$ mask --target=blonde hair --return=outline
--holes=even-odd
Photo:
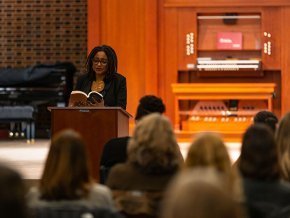
[[[146,116],[139,121],[136,127],[133,135],[128,144],[128,161],[136,165],[143,171],[149,173],[158,173],[162,172],[175,171],[180,167],[181,163],[181,155],[171,124],[168,119],[164,116],[158,113],[153,113]]]
[[[290,112],[288,112],[281,120],[279,124],[278,128],[276,131],[276,141],[278,152],[278,157],[279,161],[280,169],[281,170],[283,179],[290,181],[290,130]]]
[[[223,173],[227,176],[231,191],[232,191],[237,201],[244,201],[244,195],[242,189],[241,179],[237,169],[232,166],[231,160],[226,147],[223,141],[219,135],[212,133],[203,133],[198,135],[191,145],[188,152],[185,162],[185,168],[202,167],[212,167],[219,171]]]
[[[227,189],[227,183],[222,173],[219,173],[215,168],[202,167],[198,167],[193,169],[188,169],[179,174],[170,184],[166,192],[161,212],[163,218],[212,218],[210,217],[223,218],[227,217],[236,218],[241,217],[244,212],[239,203],[235,202],[232,197],[231,194]]]
[[[189,149],[185,163],[186,167],[201,166],[212,166],[219,170],[228,174],[231,170],[231,161],[225,145],[221,138],[217,135],[213,133],[205,133],[198,135],[191,145]]]

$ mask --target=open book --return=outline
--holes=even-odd
[[[78,106],[104,106],[103,95],[96,91],[91,91],[90,93],[86,94],[87,93],[80,91],[76,90],[71,92],[69,102],[69,107]]]

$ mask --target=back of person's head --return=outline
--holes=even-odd
[[[165,106],[161,98],[158,97],[153,95],[144,95],[139,101],[139,105],[138,105],[135,117],[136,122],[146,115],[157,112],[161,114],[163,114],[165,111]]]
[[[276,115],[272,112],[268,111],[261,111],[257,113],[254,117],[254,122],[255,124],[260,123],[266,124],[267,125],[275,132],[277,124],[278,124],[278,119]]]
[[[22,178],[20,174],[16,171],[10,168],[3,165],[0,165],[0,217],[7,218],[27,218],[28,216],[28,212],[25,197],[26,191],[24,183]]]
[[[49,152],[47,158],[44,168],[40,183],[40,189],[42,198],[47,200],[74,199],[78,199],[87,194],[87,186],[90,181],[90,177],[88,164],[88,160],[83,139],[81,137],[78,133],[73,130],[63,130],[54,136],[52,139]]]
[[[242,141],[241,152],[238,164],[238,167],[243,177],[252,179],[263,180],[269,180],[271,181],[280,179],[280,172],[278,162],[278,156],[273,132],[270,128],[263,124],[254,124],[249,127],[244,134]]]
[[[198,135],[189,148],[185,162],[185,166],[190,167],[194,167],[198,166],[203,167],[213,167],[225,173],[229,174],[231,167],[231,161],[228,152],[224,143],[220,136],[216,134],[212,133],[203,133]]]
[[[176,171],[179,167],[181,163],[181,155],[170,121],[164,116],[158,113],[153,113],[146,116],[140,120],[137,124],[132,137],[129,141],[128,148],[128,161],[138,166],[143,172],[152,173],[159,173],[171,171]]]
[[[278,151],[279,161],[282,173],[282,177],[288,181],[290,181],[290,112],[288,112],[288,113],[284,115],[279,124],[278,128],[276,132],[276,139]]]
[[[243,212],[238,203],[235,202],[231,195],[227,190],[227,183],[222,174],[213,168],[196,168],[182,172],[174,179],[169,186],[165,195],[161,215],[162,218],[213,218],[211,217],[220,218],[228,218],[226,217],[236,218],[241,217],[242,212]]]
[[[185,168],[206,167],[212,167],[219,171],[219,172],[223,172],[228,180],[229,184],[229,189],[233,192],[233,196],[238,200],[241,201],[244,199],[244,195],[242,189],[241,181],[240,176],[236,168],[233,168],[228,151],[225,144],[220,136],[214,133],[203,133],[198,135],[189,148],[185,162]]]

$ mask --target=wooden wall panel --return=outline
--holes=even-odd
[[[286,114],[285,113],[290,111],[290,99],[289,95],[290,91],[290,48],[290,29],[286,27],[288,22],[284,22],[290,20],[290,7],[284,7],[282,10],[282,19],[284,23],[284,27],[282,27],[281,42],[281,47],[282,67],[282,77],[281,81],[282,91],[281,98],[282,96],[282,115]]]
[[[239,6],[281,6],[290,5],[290,1],[288,0],[254,0],[256,1],[250,0],[237,0],[233,1],[225,0],[214,0],[216,1],[210,0],[165,0],[165,6],[170,7],[183,7],[187,6],[188,7],[192,6],[197,7],[211,7],[222,6],[220,7],[227,6],[232,6],[230,7]]]
[[[157,94],[157,59],[157,2],[154,0],[97,0],[88,0],[92,6],[97,6],[94,12],[89,13],[89,27],[95,27],[99,30],[95,31],[89,32],[88,39],[88,44],[90,48],[98,44],[107,44],[112,46],[117,52],[119,64],[118,71],[127,78],[128,98],[127,111],[133,115],[135,115],[135,111],[140,97],[146,94]]]
[[[88,20],[89,26],[94,26],[98,29],[97,33],[96,31],[89,32],[88,39],[88,44],[90,48],[99,44],[109,44],[116,50],[119,61],[118,69],[120,73],[127,77],[128,99],[127,111],[134,116],[139,98],[146,94],[157,94],[157,55],[157,7],[158,1],[152,0],[88,0],[93,7],[96,7],[89,12]],[[93,23],[99,23],[99,27]]]
[[[263,8],[262,17],[262,29],[261,33],[262,43],[262,48],[265,42],[266,43],[270,42],[271,44],[271,53],[269,56],[267,53],[263,52],[262,51],[263,69],[281,69],[281,28],[283,20],[281,18],[281,8],[279,7],[265,7]],[[264,35],[264,33],[268,33],[272,36],[270,38]]]
[[[87,33],[88,46],[87,47],[87,53],[89,53],[94,47],[100,43],[100,34],[99,36],[100,28],[101,17],[100,14],[100,1],[88,0],[88,14]]]
[[[161,8],[160,15],[160,19],[163,20],[162,26],[160,28],[160,37],[159,41],[160,41],[162,45],[160,48],[160,61],[159,72],[160,76],[159,85],[160,94],[164,100],[166,104],[166,115],[170,117],[173,122],[174,118],[174,96],[172,91],[171,84],[177,81],[178,57],[178,13],[177,9],[173,8],[167,9]]]
[[[192,65],[196,65],[197,51],[197,17],[195,11],[190,8],[183,8],[178,11],[178,65],[178,69],[180,69],[187,70],[189,66],[188,65],[188,64]],[[193,44],[193,51],[189,49],[188,51],[188,47],[192,46]],[[193,42],[190,41],[190,37],[194,38],[193,39]],[[187,53],[189,52],[194,52],[192,53]]]
[[[119,62],[119,72],[127,77],[128,85],[128,112],[134,115],[140,97],[146,94],[156,94],[162,97],[166,103],[167,109],[166,113],[173,121],[174,117],[174,100],[171,87],[171,84],[177,82],[178,60],[178,47],[179,11],[186,9],[181,7],[199,7],[200,10],[212,11],[219,7],[227,6],[238,8],[248,7],[252,11],[261,10],[263,6],[283,6],[281,20],[290,20],[290,1],[286,0],[259,0],[255,1],[249,0],[238,0],[234,2],[227,0],[219,0],[215,1],[203,0],[158,0],[88,0],[89,9],[88,12],[88,46],[89,50],[96,45],[105,43],[113,46],[118,54]],[[282,114],[290,110],[290,98],[288,101],[288,93],[290,93],[290,60],[290,30],[281,25],[281,76]],[[230,10],[230,7],[226,7],[225,10]]]

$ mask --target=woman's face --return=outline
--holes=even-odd
[[[108,59],[106,53],[104,51],[100,51],[96,53],[92,61],[92,66],[93,70],[96,74],[97,75],[105,75],[108,67]]]

